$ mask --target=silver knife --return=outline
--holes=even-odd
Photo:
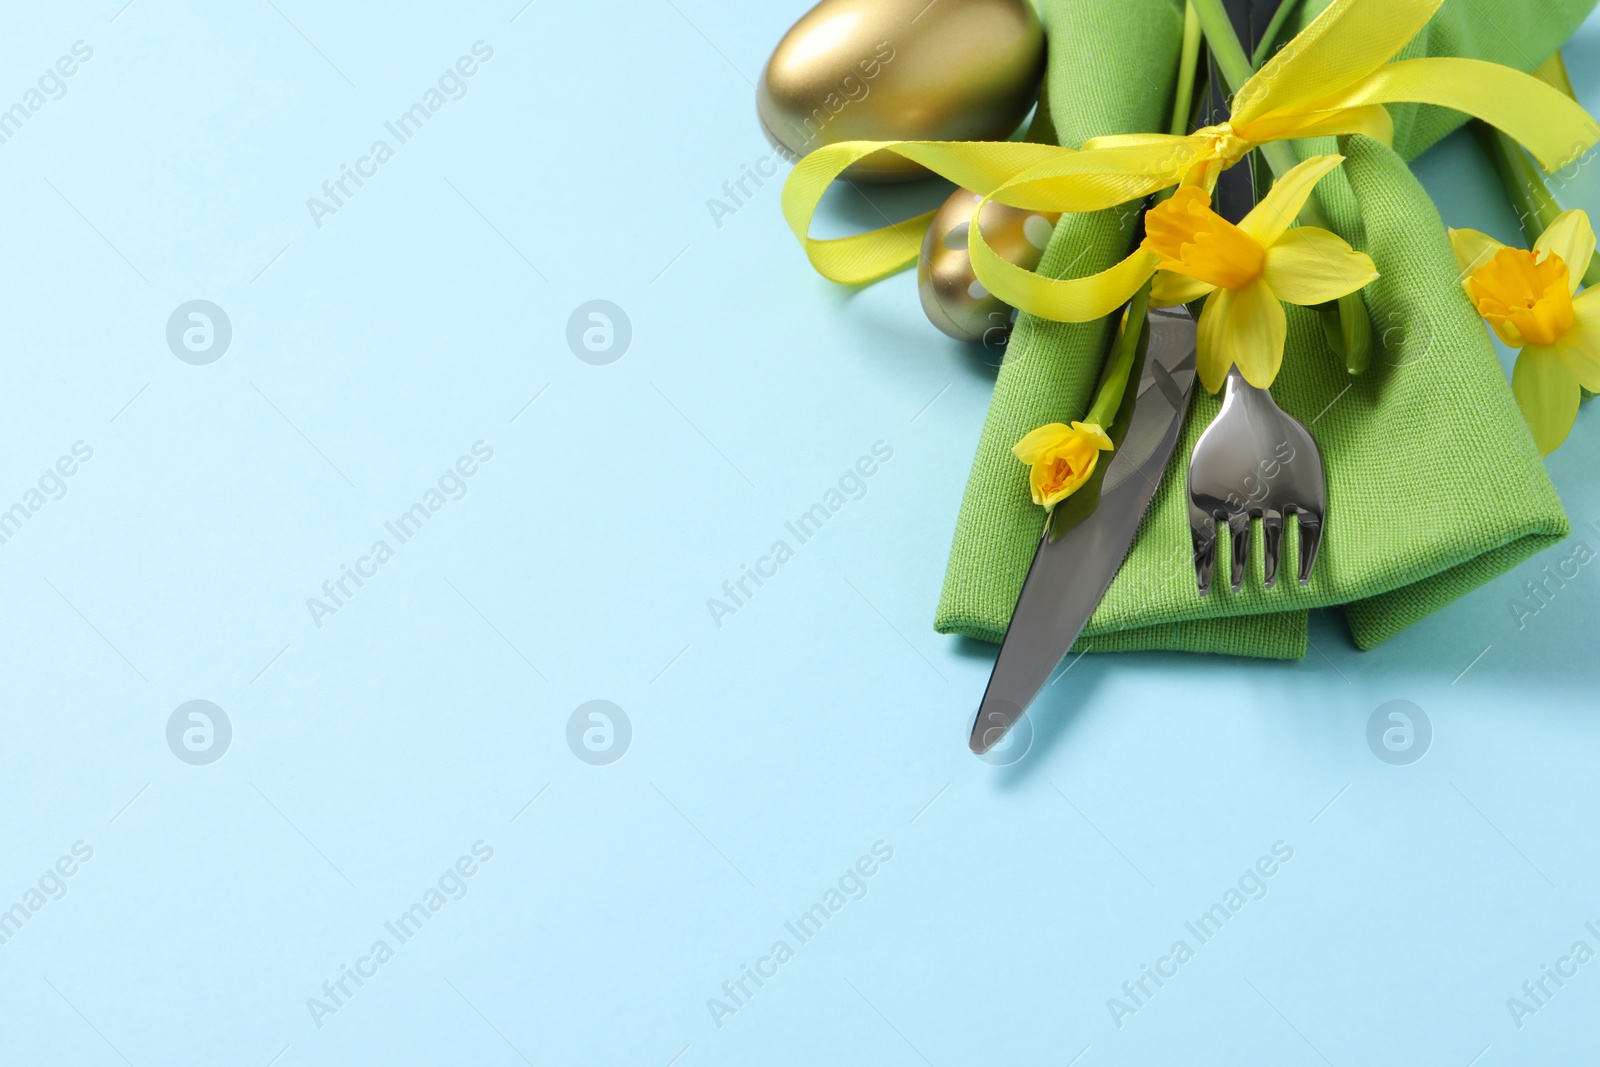
[[[1096,510],[1054,542],[1044,533],[1013,613],[969,739],[970,750],[981,755],[997,744],[1022,714],[1067,653],[1109,587],[1126,554],[1173,451],[1195,379],[1196,323],[1186,308],[1180,307],[1149,312],[1150,338],[1127,436],[1113,453]]]
[[[1121,565],[1171,457],[1195,381],[1196,323],[1188,309],[1179,307],[1149,312],[1150,339],[1125,439],[1112,454],[1096,509],[1052,543],[1048,521],[1011,618],[969,737],[969,749],[980,756],[991,750],[1020,718],[1067,653],[1107,591]],[[1256,201],[1248,158],[1222,173],[1213,196],[1217,212],[1237,223]],[[1277,0],[1225,0],[1225,6],[1242,39],[1254,46],[1253,6],[1271,15]],[[1222,122],[1229,114],[1219,71],[1211,60],[1209,101],[1210,123]]]

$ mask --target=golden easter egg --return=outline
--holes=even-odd
[[[982,199],[969,190],[958,188],[935,214],[925,234],[918,262],[918,288],[924,310],[931,322],[946,334],[959,340],[999,344],[1007,337],[1013,309],[984,288],[974,273],[968,250],[969,222]],[[1058,215],[1032,211],[992,202],[983,207],[978,225],[986,243],[1001,257],[1028,270],[1036,268],[1052,235]]]
[[[821,0],[784,35],[760,76],[756,107],[768,140],[793,159],[821,146],[847,140],[999,140],[1013,133],[1034,103],[1044,73],[1045,43],[1041,24],[1031,0]],[[844,176],[865,181],[903,181],[926,175],[921,166],[888,153],[876,153],[849,167]]]

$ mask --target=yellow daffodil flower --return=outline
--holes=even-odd
[[[1309,306],[1335,300],[1363,287],[1379,275],[1371,259],[1328,230],[1305,226],[1290,228],[1318,181],[1342,162],[1342,155],[1311,157],[1288,172],[1237,226],[1210,209],[1211,199],[1203,187],[1187,184],[1145,215],[1146,235],[1141,248],[1159,258],[1152,300],[1168,306],[1207,298],[1198,325],[1197,375],[1212,394],[1221,389],[1230,366],[1236,364],[1246,380],[1262,389],[1271,385],[1281,366],[1287,331],[1286,315],[1280,301]]]
[[[1512,389],[1542,455],[1547,455],[1562,443],[1575,421],[1582,388],[1600,392],[1600,286],[1576,292],[1596,248],[1596,234],[1585,212],[1570,209],[1557,217],[1538,239],[1533,250],[1513,249],[1476,230],[1450,230],[1451,241],[1463,273],[1463,284],[1478,311],[1508,347],[1520,349],[1512,376]]]
[[[1031,465],[1030,486],[1034,503],[1049,508],[1069,496],[1084,484],[1093,473],[1101,451],[1111,451],[1114,446],[1104,429],[1095,422],[1073,422],[1070,427],[1057,423],[1045,425],[1030,432],[1014,446],[1013,452],[1023,463]]]

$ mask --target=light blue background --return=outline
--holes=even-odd
[[[770,153],[755,124],[750,79],[803,6],[647,0],[620,5],[485,2],[332,8],[299,0],[95,2],[9,6],[0,46],[0,106],[9,106],[80,39],[94,55],[0,150],[5,369],[0,408],[0,507],[10,507],[78,440],[94,455],[0,550],[4,814],[0,908],[9,907],[79,840],[94,854],[0,949],[0,1061],[10,1064],[602,1063],[607,1064],[1549,1064],[1593,1055],[1600,963],[1590,963],[1519,1030],[1505,1003],[1600,921],[1595,630],[1600,578],[1589,566],[1519,630],[1510,599],[1573,548],[1559,546],[1369,654],[1355,651],[1335,613],[1313,619],[1311,655],[1290,665],[1166,654],[1082,658],[1039,702],[1032,750],[1004,769],[973,760],[963,741],[993,650],[930,632],[949,537],[993,379],[992,357],[946,340],[923,320],[909,274],[853,294],[815,277],[782,224],[774,181],[717,226],[706,201]],[[867,487],[719,629],[705,606],[879,440],[894,450]],[[305,204],[480,39],[494,57],[320,229]],[[1106,1004],[1280,840],[1294,858],[1121,1029]],[[336,613],[315,624],[306,605],[479,440],[494,458]],[[1418,164],[1448,221],[1519,237],[1475,145],[1459,135]],[[1426,758],[1406,767],[1379,762],[1364,738],[1374,708],[1399,698],[1423,707],[1435,733]],[[1549,467],[1576,525],[1600,518],[1593,407]],[[567,317],[591,298],[625,308],[633,343],[618,363],[590,366],[567,349]],[[167,317],[192,298],[225,308],[234,340],[219,362],[189,366],[167,348]],[[194,698],[225,708],[234,738],[219,762],[191,767],[167,747],[168,716]],[[609,767],[580,762],[565,739],[573,709],[600,698],[626,710],[632,746]],[[405,946],[384,930],[480,840],[494,855]],[[879,841],[894,855],[807,944],[785,930]],[[796,955],[719,1026],[706,1003],[783,938]],[[381,937],[397,952],[318,1026],[306,1004]],[[1600,21],[1567,50],[1583,98],[1600,106]],[[1561,186],[1567,204],[1600,208],[1592,167]],[[827,226],[875,217],[843,196]],[[891,213],[935,193],[873,192]]]

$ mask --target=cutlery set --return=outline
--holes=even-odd
[[[1196,377],[1196,311],[1178,307],[1148,312],[1149,337],[1129,415],[1120,412],[1112,434],[1115,445],[1095,509],[1053,541],[1048,521],[1021,591],[969,738],[969,748],[980,756],[993,748],[1019,719],[1069,651],[1113,581],[1167,467],[1183,424]],[[1229,370],[1221,411],[1196,441],[1188,470],[1188,503],[1196,581],[1200,596],[1209,595],[1217,558],[1217,523],[1226,523],[1230,545],[1230,591],[1240,591],[1249,554],[1252,520],[1261,520],[1264,545],[1264,588],[1274,588],[1283,550],[1286,517],[1298,518],[1298,582],[1307,584],[1320,546],[1327,506],[1322,454],[1308,429],[1277,406],[1269,391],[1249,385],[1236,368]],[[1216,212],[1236,225],[1256,203],[1250,157],[1222,172],[1214,194]],[[1248,52],[1253,52],[1259,31],[1279,6],[1277,0],[1227,0],[1225,7]],[[1213,60],[1205,125],[1217,124],[1229,118],[1225,93]]]

